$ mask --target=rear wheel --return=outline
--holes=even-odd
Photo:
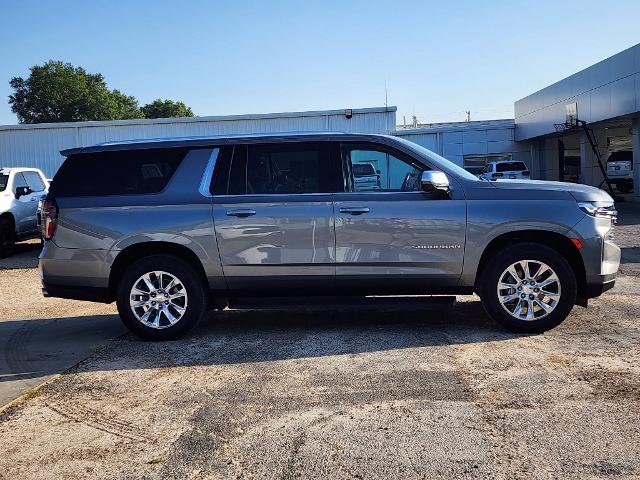
[[[205,289],[202,280],[194,268],[188,263],[179,258],[167,255],[153,255],[137,261],[126,270],[118,286],[117,299],[118,311],[123,322],[128,328],[141,337],[157,340],[165,340],[178,338],[194,327],[201,317],[206,307]]]
[[[15,239],[15,231],[11,222],[3,218],[0,222],[0,258],[4,258],[8,256],[12,253],[14,249]]]
[[[577,292],[577,284],[574,272],[566,260],[556,251],[546,246],[532,243],[520,243],[509,246],[489,260],[482,276],[480,288],[481,298],[486,311],[493,319],[510,330],[518,332],[533,333],[546,331],[560,324],[569,314],[575,303]]]

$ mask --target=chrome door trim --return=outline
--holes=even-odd
[[[211,198],[213,196],[210,191],[210,186],[213,179],[213,172],[215,168],[217,158],[220,148],[219,147],[212,149],[210,156],[200,182],[199,189],[198,188],[199,193],[205,197]]]

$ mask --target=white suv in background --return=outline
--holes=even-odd
[[[505,160],[503,161],[496,161],[490,162],[484,167],[479,176],[479,178],[492,181],[504,179],[530,179],[530,171],[524,162],[518,161]]]
[[[37,212],[39,201],[44,199],[48,191],[48,183],[44,175],[40,170],[32,168],[0,168],[0,258],[10,254],[16,241],[40,237],[37,219]]]
[[[608,157],[606,165],[607,176],[612,184],[616,185],[617,189],[622,193],[630,193],[633,189],[633,152],[630,150],[612,151]]]

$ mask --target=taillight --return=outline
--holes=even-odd
[[[502,173],[493,173],[492,176],[494,178],[503,177],[504,174]]]
[[[530,171],[523,171],[522,174],[524,176],[530,176]]]
[[[46,199],[43,204],[42,213],[42,235],[45,240],[51,240],[55,233],[57,222],[58,213],[58,209],[56,204],[54,200]]]

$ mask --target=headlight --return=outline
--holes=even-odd
[[[614,204],[607,204],[603,205],[598,202],[578,202],[578,207],[586,214],[593,217],[606,218],[610,218],[614,223],[617,218],[617,212],[615,208]]]

